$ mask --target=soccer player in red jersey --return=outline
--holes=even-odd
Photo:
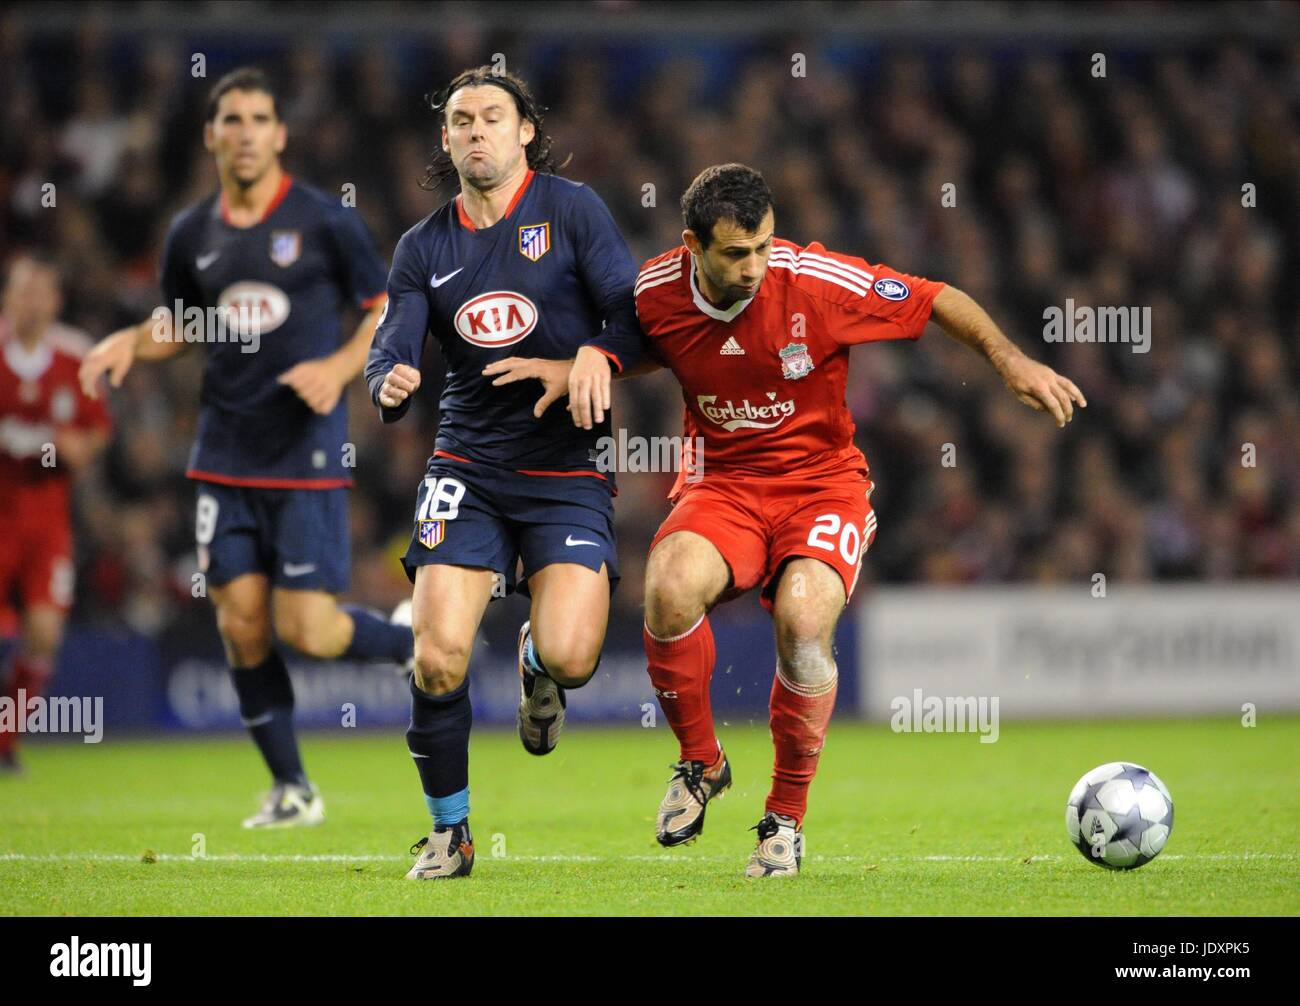
[[[812,245],[803,247],[776,237],[773,195],[757,170],[731,163],[702,171],[683,196],[684,244],[645,263],[635,286],[637,312],[653,358],[672,370],[684,390],[686,456],[671,496],[675,506],[653,539],[646,573],[644,641],[653,688],[680,745],[680,757],[657,817],[657,839],[667,847],[693,841],[702,831],[707,801],[730,785],[731,769],[714,729],[708,692],[716,654],[707,612],[756,586],[775,623],[777,665],[770,700],[770,728],[776,755],[773,779],[747,876],[791,875],[799,871],[808,788],[817,768],[838,686],[832,639],[876,530],[867,460],[853,442],[855,426],[845,403],[849,346],[875,341],[919,338],[929,320],[985,356],[1020,400],[1065,425],[1085,398],[1071,381],[1021,353],[971,297],[954,288]],[[571,369],[541,374],[533,361],[518,361],[548,387],[600,387],[599,401],[608,406],[609,365],[596,353],[580,353]],[[569,408],[583,427],[604,417],[583,398]],[[702,438],[703,458],[693,455],[696,438]]]
[[[107,444],[109,420],[103,404],[85,397],[78,384],[78,367],[91,342],[88,336],[56,321],[62,304],[56,267],[34,256],[21,256],[12,263],[0,302],[0,513],[4,513],[4,533],[0,535],[0,635],[19,637],[6,693],[15,706],[40,695],[49,679],[73,596],[74,571],[70,514],[70,474],[85,466]],[[0,729],[0,772],[17,772],[17,732]]]

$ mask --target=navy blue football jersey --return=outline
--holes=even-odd
[[[317,415],[278,377],[299,362],[328,356],[342,344],[341,311],[346,301],[367,310],[384,296],[385,268],[374,241],[355,209],[343,207],[340,200],[286,177],[261,222],[243,229],[228,222],[220,194],[215,194],[176,216],[165,241],[160,280],[167,308],[184,312],[174,320],[178,338],[204,342],[205,360],[197,435],[187,468],[188,477],[214,482],[270,488],[332,488],[351,484],[351,470],[343,464],[347,425],[344,397],[329,415]]]
[[[643,343],[632,296],[637,267],[606,206],[589,187],[556,176],[530,171],[502,221],[476,230],[456,197],[409,230],[398,242],[388,283],[389,301],[374,340],[365,372],[375,405],[384,377],[397,363],[418,367],[427,333],[437,338],[446,368],[435,452],[527,473],[596,470],[597,439],[610,434],[611,416],[588,432],[577,427],[559,401],[538,420],[532,412],[542,390],[539,381],[522,381],[496,388],[481,370],[491,362],[513,356],[567,360],[583,345],[595,345],[620,368],[633,365]],[[385,423],[397,420],[409,409],[410,397],[397,409],[380,408]]]

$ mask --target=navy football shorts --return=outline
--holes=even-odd
[[[420,565],[441,564],[490,569],[503,576],[505,593],[528,590],[517,582],[517,566],[522,558],[524,580],[549,564],[576,563],[598,572],[605,565],[612,590],[618,579],[611,487],[602,478],[586,475],[527,475],[481,464],[434,456],[417,491],[417,504],[410,544],[401,561],[411,582]]]
[[[274,489],[232,486],[200,481],[197,486],[196,536],[200,567],[212,586],[221,586],[246,573],[266,574],[274,587],[343,593],[348,587],[350,572],[350,540],[348,526],[348,489]]]

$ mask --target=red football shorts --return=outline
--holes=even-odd
[[[771,611],[777,576],[786,560],[797,557],[815,557],[835,569],[843,581],[847,602],[856,584],[863,556],[875,537],[876,517],[868,499],[875,485],[864,473],[813,481],[707,476],[701,481],[687,486],[652,541],[651,550],[670,533],[689,530],[710,540],[730,567],[734,583],[727,596],[732,597],[761,585],[760,602]]]
[[[16,633],[19,622],[19,611],[40,605],[53,606],[66,612],[72,604],[74,573],[72,537],[65,504],[61,498],[37,491],[21,491],[9,502],[13,509],[6,515],[4,535],[0,535],[0,634]]]

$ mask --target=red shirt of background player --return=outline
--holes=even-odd
[[[813,480],[867,469],[866,459],[853,442],[855,426],[845,402],[849,346],[863,342],[919,338],[930,316],[932,303],[945,284],[911,276],[812,244],[804,248],[784,239],[774,239],[764,280],[755,296],[722,310],[709,303],[697,288],[693,259],[684,245],[648,261],[635,284],[637,313],[655,356],[679,378],[685,402],[684,437],[704,439],[703,475]],[[680,496],[686,472],[685,464],[671,495]]]
[[[90,346],[90,340],[74,329],[58,324],[51,326],[32,352],[24,348],[0,319],[0,511],[4,516],[4,534],[0,536],[0,623],[13,622],[15,615],[9,608],[14,587],[18,585],[24,605],[49,604],[65,609],[72,603],[72,550],[70,520],[69,468],[47,449],[60,431],[69,428],[87,430],[108,429],[109,418],[103,403],[84,396],[77,376],[81,358]]]

